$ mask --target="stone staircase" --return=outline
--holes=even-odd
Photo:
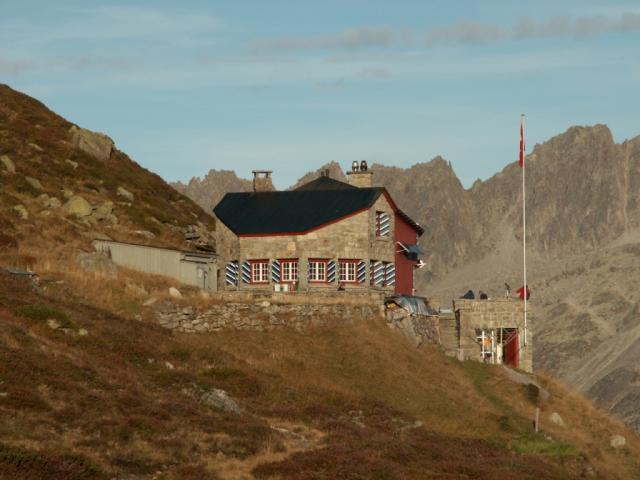
[[[457,355],[459,345],[458,330],[455,316],[440,316],[439,322],[440,332],[440,338],[442,347],[447,355],[453,356]]]

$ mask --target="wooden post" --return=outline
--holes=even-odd
[[[535,428],[535,432],[538,433],[539,429],[539,414],[540,410],[539,407],[536,407],[535,418],[534,424]]]

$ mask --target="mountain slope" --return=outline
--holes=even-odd
[[[448,358],[436,347],[407,348],[406,340],[377,319],[327,319],[328,325],[307,330],[231,331],[193,335],[172,333],[158,326],[151,309],[142,305],[142,297],[125,297],[144,318],[135,321],[93,306],[94,294],[55,282],[38,288],[0,273],[0,478],[74,480],[100,478],[164,479],[337,478],[345,479],[380,478],[579,479],[585,475],[620,480],[640,475],[640,439],[576,395],[548,379],[541,379],[552,399],[540,404],[543,434],[533,434],[530,419],[536,406],[535,392],[509,380],[504,369],[471,362],[460,363]],[[206,400],[221,389],[239,406],[239,414]],[[117,291],[124,280],[149,282],[142,277],[130,278],[122,271],[118,279],[100,278],[103,290]],[[627,444],[622,451],[609,447],[613,435],[625,436]],[[551,422],[552,413],[562,416],[563,426]],[[53,329],[50,319],[55,318],[62,326]]]
[[[108,137],[79,128],[49,110],[41,103],[4,85],[0,85],[0,224],[3,236],[16,240],[25,256],[31,249],[40,250],[45,249],[65,251],[68,246],[82,246],[87,249],[91,236],[104,235],[120,240],[185,248],[196,247],[185,242],[185,231],[196,230],[201,233],[202,246],[211,242],[210,232],[215,228],[213,220],[191,200],[178,193],[157,175],[141,167],[116,148]],[[42,244],[46,237],[47,245]]]

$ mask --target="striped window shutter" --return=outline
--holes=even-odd
[[[327,281],[331,283],[335,282],[336,278],[336,264],[335,260],[329,260],[327,263]]]
[[[391,286],[395,285],[395,263],[393,262],[387,262],[385,268],[385,285],[387,286]]]
[[[381,236],[385,236],[389,235],[390,229],[390,215],[387,213],[381,212],[379,215],[379,231]]]
[[[271,264],[271,278],[273,283],[280,283],[281,277],[281,266],[279,261],[277,260],[273,260]]]
[[[251,283],[251,267],[249,262],[247,261],[246,261],[242,263],[242,272],[241,272],[243,283],[247,284]]]
[[[357,282],[360,283],[365,283],[366,277],[366,262],[364,261],[359,261],[357,265]]]
[[[226,284],[231,285],[238,286],[238,269],[239,271],[238,261],[232,261],[227,263],[225,269]]]
[[[373,265],[372,269],[372,273],[373,285],[381,286],[384,284],[385,276],[385,266],[384,262],[380,261],[372,261]]]

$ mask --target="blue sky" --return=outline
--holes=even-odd
[[[526,113],[528,149],[573,125],[608,124],[618,142],[640,134],[640,1],[375,1],[241,1],[121,2],[0,0],[0,81],[42,100],[52,109],[81,126],[106,133],[137,162],[172,181],[204,175],[210,169],[231,169],[248,178],[252,169],[272,168],[277,186],[286,187],[308,171],[334,159],[347,168],[354,159],[405,167],[443,155],[467,187],[477,178],[487,178],[517,159],[519,114]]]

